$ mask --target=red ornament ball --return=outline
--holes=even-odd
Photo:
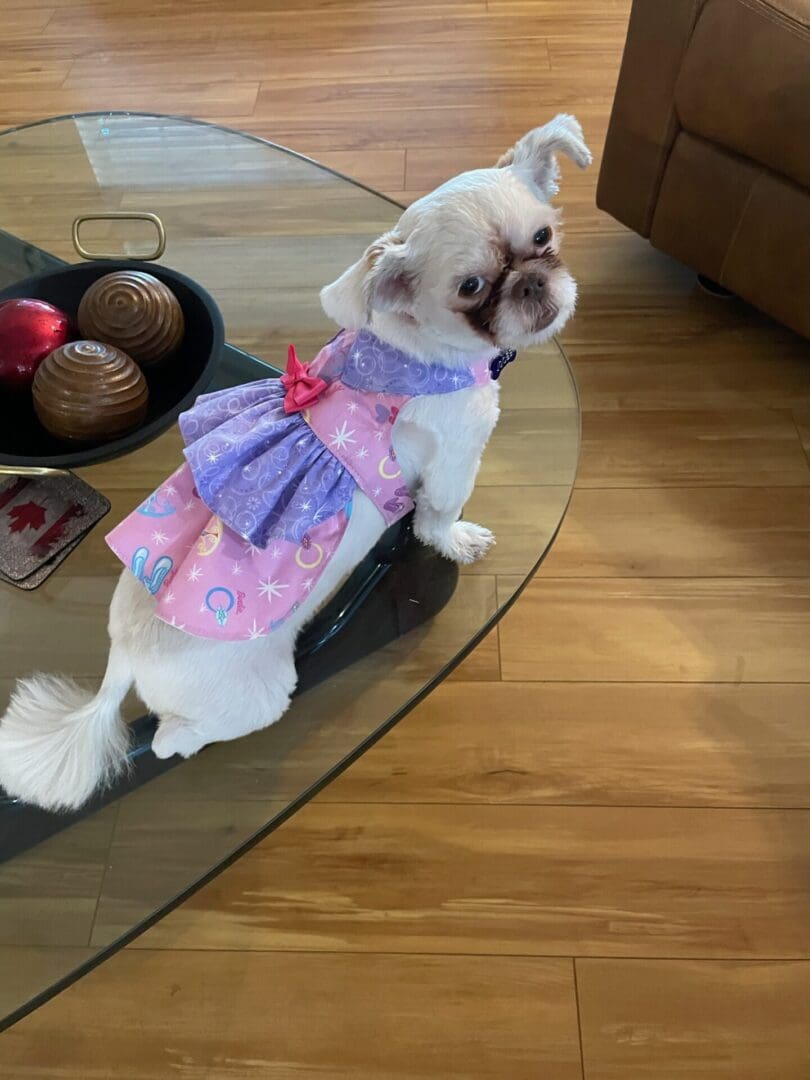
[[[0,303],[0,389],[17,390],[30,386],[39,365],[51,352],[67,343],[71,336],[70,320],[66,314],[47,302],[35,299],[12,299]]]

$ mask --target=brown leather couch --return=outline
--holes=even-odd
[[[810,337],[810,0],[634,0],[598,185],[597,204],[658,247],[804,335]]]

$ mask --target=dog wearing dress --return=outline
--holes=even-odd
[[[320,295],[324,310],[342,329],[307,368],[291,352],[286,376],[204,396],[180,421],[187,462],[108,536],[108,543],[126,564],[109,606],[110,655],[101,687],[95,697],[69,679],[41,674],[19,680],[0,728],[0,782],[9,794],[53,810],[77,808],[126,766],[129,735],[120,707],[131,686],[159,721],[152,748],[158,757],[190,756],[208,743],[236,738],[274,723],[286,710],[296,686],[295,643],[300,630],[375,544],[388,525],[414,508],[414,534],[444,557],[466,564],[484,556],[495,539],[486,527],[458,519],[473,487],[483,451],[498,418],[498,376],[512,349],[541,343],[559,331],[574,311],[577,286],[560,259],[560,214],[548,201],[557,190],[559,152],[584,167],[592,161],[578,122],[561,114],[523,137],[494,167],[461,174],[407,209],[396,224]]]

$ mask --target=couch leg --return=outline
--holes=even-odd
[[[697,274],[697,280],[698,284],[704,291],[717,298],[724,299],[734,298],[736,294],[732,292],[713,280],[702,274]]]

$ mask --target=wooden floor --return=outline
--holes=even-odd
[[[0,1038],[0,1076],[14,1080],[256,1080],[479,1080],[809,1080],[810,1068],[810,381],[806,343],[736,302],[719,302],[696,291],[692,275],[595,210],[596,169],[564,178],[568,258],[582,286],[580,310],[563,337],[583,395],[584,425],[580,479],[567,522],[546,565],[486,649],[491,662],[440,688],[375,749],[281,829],[148,934]],[[52,114],[109,107],[188,113],[262,133],[407,200],[464,167],[489,163],[524,130],[563,108],[579,115],[599,159],[626,26],[629,0],[447,0],[434,4],[359,0],[139,0],[0,0],[0,125]]]

